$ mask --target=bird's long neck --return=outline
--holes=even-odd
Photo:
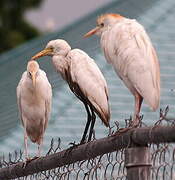
[[[64,56],[62,55],[56,55],[52,57],[52,60],[57,72],[59,72],[63,78],[65,81],[66,79],[66,74],[65,73],[68,69],[69,65],[67,59],[65,55]]]
[[[28,101],[32,101],[33,102],[35,98],[36,103],[37,102],[38,96],[40,93],[38,93],[38,83],[36,83],[35,88],[32,82],[32,80],[29,76],[26,81],[26,82],[25,86],[28,92],[31,96],[30,95],[30,99],[28,99]]]

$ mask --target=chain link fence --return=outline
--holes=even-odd
[[[65,150],[66,154],[70,159],[70,164],[69,162],[59,167],[48,170],[41,171],[33,174],[29,172],[27,176],[20,177],[16,173],[16,179],[23,180],[69,180],[82,180],[90,179],[101,180],[123,180],[127,179],[127,170],[125,166],[125,150],[130,147],[129,143],[126,144],[124,135],[129,132],[123,132],[121,136],[123,137],[123,145],[122,143],[118,149],[116,146],[116,151],[105,153],[95,157],[91,158],[93,152],[92,146],[89,154],[89,158],[85,157],[84,160],[78,161],[72,163],[71,159],[74,154],[71,154],[72,148]],[[164,138],[161,142],[164,143],[155,142],[155,138],[152,133],[156,128],[161,127],[172,128],[175,124],[175,119],[171,118],[168,118],[168,106],[164,111],[160,109],[160,119],[152,127],[148,127],[144,124],[140,125],[149,129],[150,139],[153,138],[151,142],[151,139],[149,144],[145,141],[146,146],[149,147],[151,154],[151,174],[150,179],[155,180],[171,180],[175,179],[175,145],[169,142],[175,141],[174,135],[171,130],[170,132],[165,139],[163,130],[158,138]],[[18,170],[16,165],[23,162],[23,155],[22,151],[16,152],[16,151],[7,157],[1,157],[0,166],[0,178],[3,172],[4,177],[8,176],[10,166],[12,166]],[[61,141],[60,139],[52,139],[51,144],[46,157],[50,157],[50,156],[62,151],[60,147]],[[116,127],[119,128],[118,123],[116,123],[116,126],[110,129],[109,139],[112,136],[118,136],[116,132]],[[130,120],[126,120],[126,128],[128,125]],[[167,138],[168,136],[172,136],[170,141]],[[22,166],[23,170],[25,171],[26,166]],[[90,143],[93,145],[97,139]],[[163,142],[166,138],[166,141],[168,142]],[[133,155],[131,156],[137,156],[137,154]],[[2,172],[3,168],[6,170]],[[143,143],[144,141],[143,137],[142,139]],[[140,127],[136,129],[141,129]],[[37,165],[34,167],[37,168]],[[96,151],[95,147],[94,151]],[[8,168],[8,170],[4,168]],[[105,149],[105,142],[104,147]]]

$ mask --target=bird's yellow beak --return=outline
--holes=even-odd
[[[95,27],[95,28],[91,30],[83,36],[86,38],[89,37],[93,35],[98,31],[100,30],[100,27],[96,26],[98,27]]]
[[[36,87],[36,73],[34,72],[31,73],[32,81],[34,88]]]
[[[53,50],[54,49],[48,48],[47,48],[43,50],[38,53],[31,58],[31,60],[34,60],[40,58],[40,57],[50,55],[51,52],[52,54]]]

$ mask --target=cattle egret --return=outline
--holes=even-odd
[[[97,27],[88,32],[84,37],[88,37],[94,34],[101,36],[101,46],[103,50],[108,63],[112,64],[117,74],[134,96],[135,98],[135,106],[134,117],[132,122],[129,126],[138,126],[139,122],[139,115],[141,106],[143,99],[151,108],[154,112],[158,108],[160,99],[160,75],[159,64],[155,50],[151,43],[149,38],[142,25],[141,25],[135,20],[126,18],[118,14],[107,14],[100,16],[97,20]]]
[[[75,49],[71,50],[71,48],[67,42],[58,38],[57,40],[53,40],[49,42],[44,50],[32,57],[33,60],[38,58],[42,56],[52,56],[52,61],[58,73],[59,72],[63,78],[68,84],[72,92],[83,102],[87,112],[87,121],[83,135],[80,143],[84,143],[86,139],[86,135],[90,126],[88,141],[90,141],[92,135],[95,122],[95,117],[96,119],[95,112],[99,116],[103,123],[109,128],[110,110],[108,100],[108,91],[107,84],[101,72],[98,67],[95,63],[94,60],[89,57],[86,53],[79,49]]]
[[[50,115],[51,107],[52,95],[52,91],[51,86],[46,76],[46,73],[40,69],[38,63],[35,61],[29,61],[27,67],[27,71],[23,73],[22,77],[17,87],[17,100],[21,121],[22,119],[22,124],[24,128],[24,134],[25,154],[26,160],[29,160],[27,142],[27,138],[29,137],[33,143],[37,143],[38,145],[38,157],[40,157],[41,150],[41,146],[43,142],[43,135],[47,126],[49,117]]]

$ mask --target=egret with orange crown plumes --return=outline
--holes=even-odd
[[[133,19],[129,19],[118,14],[104,14],[97,18],[97,27],[88,32],[84,37],[88,37],[94,34],[101,36],[101,46],[104,52],[107,62],[111,64],[119,77],[124,83],[133,95],[135,98],[135,108],[133,120],[130,126],[133,127],[138,126],[139,122],[139,115],[141,106],[143,99],[150,107],[154,112],[159,106],[160,96],[160,71],[158,59],[154,48],[143,26]]]

